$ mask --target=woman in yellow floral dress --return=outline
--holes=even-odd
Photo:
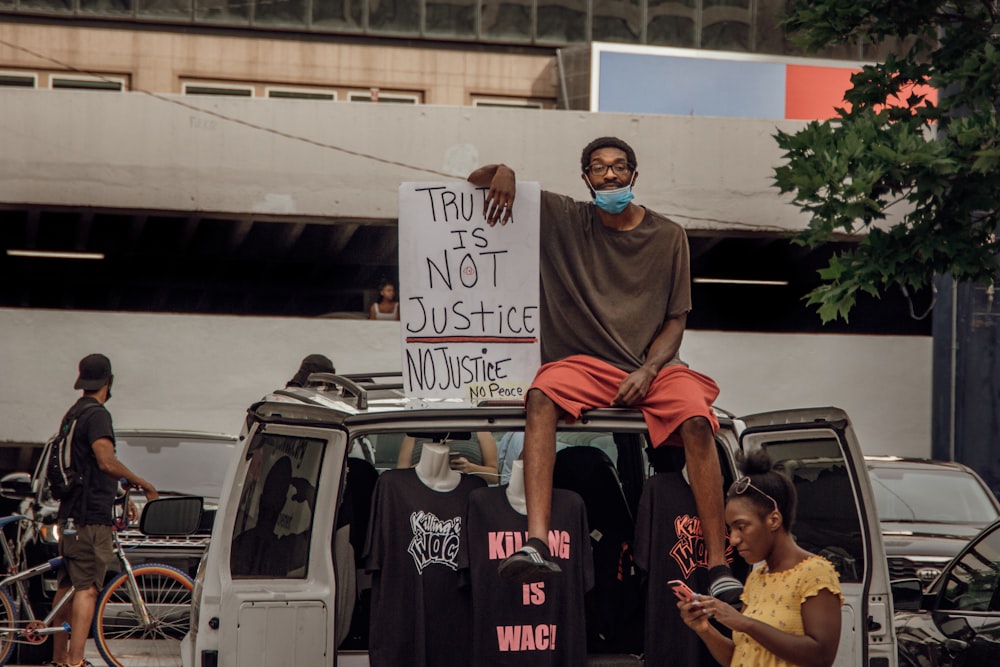
[[[726,501],[726,521],[730,529],[730,541],[748,563],[758,564],[748,577],[741,599],[745,606],[742,612],[712,597],[699,595],[694,600],[678,602],[685,623],[699,635],[719,664],[732,667],[828,667],[834,663],[840,636],[842,599],[838,574],[828,561],[799,547],[791,534],[796,504],[796,489],[788,478],[774,470],[766,450],[756,450],[741,462],[744,475],[729,488]],[[732,639],[728,638],[709,621],[713,620],[732,631]]]

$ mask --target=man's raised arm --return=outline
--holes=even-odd
[[[468,176],[467,180],[478,187],[490,187],[485,200],[483,214],[488,225],[493,226],[499,221],[502,225],[512,220],[512,211],[516,188],[515,172],[504,164],[482,166]]]

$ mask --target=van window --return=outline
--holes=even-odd
[[[865,563],[860,516],[847,466],[836,439],[817,438],[808,440],[785,441],[766,445],[772,460],[794,483],[798,496],[797,516],[792,532],[799,545],[806,550],[824,557],[834,565],[843,583],[863,581]]]
[[[325,440],[276,434],[258,433],[248,452],[249,463],[238,508],[232,542],[230,566],[233,578],[306,578],[308,571],[308,559],[317,483],[325,444]]]
[[[1000,529],[983,539],[965,554],[948,573],[943,592],[937,609],[944,610],[985,612],[997,610],[998,590],[1000,586]]]
[[[463,457],[476,467],[475,472],[491,485],[507,484],[513,462],[520,457],[523,446],[523,430],[509,431],[477,431],[437,433],[412,432],[408,433],[394,432],[368,434],[354,438],[349,457],[369,459],[380,473],[398,467],[412,467],[419,461],[424,445],[431,442],[440,442],[443,435],[452,457]],[[576,430],[559,430],[556,436],[557,452],[569,447],[590,447],[599,449],[607,455],[613,465],[618,466],[620,446],[634,447],[637,456],[641,456],[647,439],[635,432],[631,434]]]

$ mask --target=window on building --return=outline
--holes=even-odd
[[[70,89],[116,91],[122,91],[126,89],[125,83],[125,79],[120,77],[100,76],[74,75],[52,75],[49,80],[51,89]]]
[[[253,86],[243,85],[223,84],[211,83],[183,83],[182,86],[183,93],[187,95],[213,95],[218,96],[251,97],[255,96]]]
[[[530,41],[532,37],[532,3],[524,0],[482,0],[481,11],[481,37],[489,41]],[[576,2],[580,0],[570,0]]]
[[[136,8],[137,16],[148,18],[184,18],[190,21],[192,13],[192,4],[191,0],[133,0]]]
[[[374,102],[392,104],[420,104],[420,99],[418,95],[410,94],[388,93],[380,91],[374,95],[370,92],[350,92],[347,99],[351,102],[370,103]]]
[[[535,101],[497,98],[482,97],[473,97],[472,106],[476,107],[497,108],[532,109],[542,109],[546,107],[541,102]]]
[[[426,0],[425,11],[425,33],[428,35],[458,37],[463,38],[474,38],[476,27],[476,3],[463,3],[450,0]]]
[[[642,0],[593,0],[592,39],[596,41],[621,42],[628,43],[641,43],[642,35]]]
[[[695,7],[695,0],[648,0],[646,43],[654,45],[689,47],[696,46],[695,40],[696,26],[700,16]]]
[[[196,0],[195,5],[195,16],[196,20],[208,23],[218,23],[249,26],[250,9],[253,3],[249,0]]]
[[[73,4],[72,0],[20,0],[18,5],[20,9],[35,12],[52,12],[58,14],[62,14],[72,12],[73,8]]]
[[[312,25],[318,28],[340,31],[362,31],[362,13],[363,3],[350,0],[324,0],[312,3]]]
[[[33,88],[37,86],[37,75],[32,73],[8,72],[0,72],[0,87],[26,87]]]
[[[373,32],[396,34],[420,34],[420,3],[409,0],[380,0],[376,2],[369,2],[369,29]]]
[[[710,49],[748,52],[753,50],[752,38],[753,12],[751,0],[703,0],[702,34],[700,46]]]
[[[588,0],[538,0],[537,13],[537,37],[538,41],[565,43],[589,41],[586,31]],[[619,2],[627,2],[630,0],[617,0]],[[610,3],[616,0],[604,0]]]
[[[255,0],[254,24],[260,26],[305,27],[308,22],[308,0]]]
[[[80,12],[83,14],[113,16],[130,15],[133,10],[132,4],[133,0],[79,0]]]
[[[780,21],[785,9],[785,0],[756,0],[754,18],[753,50],[760,53],[779,54],[793,54],[792,48],[786,37]]]
[[[301,88],[269,87],[266,90],[266,96],[270,98],[298,99],[321,100],[328,100],[332,101],[337,99],[337,95],[336,91],[330,90]]]

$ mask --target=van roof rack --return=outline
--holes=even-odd
[[[310,373],[306,381],[306,386],[324,383],[333,385],[341,390],[341,394],[348,394],[356,398],[356,409],[363,410],[368,409],[368,393],[374,391],[403,390],[402,372],[384,372],[361,374],[339,374],[323,372]],[[380,382],[386,378],[398,378],[399,382]]]

